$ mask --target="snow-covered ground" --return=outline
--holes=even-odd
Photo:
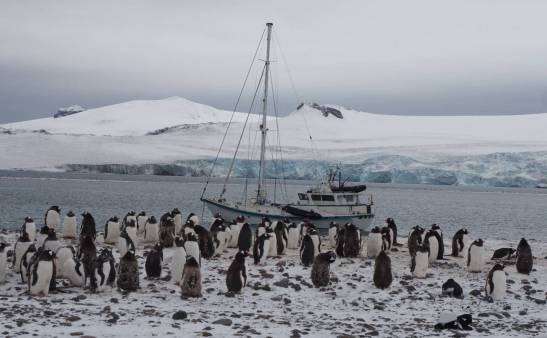
[[[0,285],[0,311],[1,333],[6,336],[16,335],[49,337],[65,335],[94,337],[123,336],[229,336],[233,335],[254,336],[311,336],[372,335],[405,337],[418,336],[455,335],[455,331],[441,332],[433,329],[442,311],[473,315],[473,331],[459,331],[458,335],[498,337],[517,336],[545,336],[547,328],[546,298],[547,294],[547,243],[529,239],[535,257],[534,270],[530,275],[517,274],[513,262],[506,265],[508,293],[503,300],[490,303],[484,299],[485,275],[492,265],[490,261],[482,273],[470,274],[462,267],[463,258],[450,258],[434,263],[426,279],[412,279],[409,270],[410,261],[406,244],[390,254],[394,276],[392,286],[385,290],[375,289],[372,279],[374,261],[366,258],[338,259],[331,266],[331,286],[319,289],[311,286],[310,269],[300,266],[297,250],[290,250],[284,256],[268,258],[266,266],[254,266],[251,258],[247,258],[248,284],[241,294],[230,297],[226,295],[225,273],[235,253],[235,249],[229,249],[216,258],[203,261],[203,297],[196,299],[181,299],[179,290],[170,280],[169,268],[173,249],[166,249],[162,280],[146,280],[144,270],[143,245],[139,246],[138,253],[141,272],[141,290],[125,295],[114,289],[100,294],[91,294],[79,288],[59,285],[60,291],[43,298],[33,298],[25,294],[26,288],[15,273],[9,271],[6,284]],[[464,299],[441,297],[441,284],[449,278],[454,278],[464,289]],[[488,256],[498,247],[516,247],[517,242],[493,241],[485,239]],[[171,317],[180,310],[188,314],[186,319],[176,320]],[[16,235],[7,233],[7,240],[13,244]],[[449,238],[445,238],[445,252],[449,252]],[[323,250],[328,250],[327,244],[323,244]],[[472,295],[477,289],[481,295]]]
[[[293,178],[309,177],[311,161],[326,163],[341,163],[362,168],[351,178],[366,181],[406,183],[471,184],[515,186],[532,186],[547,182],[547,114],[500,116],[394,116],[366,113],[338,107],[345,118],[324,117],[320,111],[305,107],[277,120],[269,120],[269,147],[276,147],[278,135],[283,149],[283,159],[293,161],[294,169]],[[212,160],[215,156],[232,113],[176,97],[162,100],[148,101],[135,101],[89,110],[73,115],[56,119],[50,118],[0,125],[0,169],[67,170],[67,164],[90,165],[86,170],[94,170],[92,166],[107,164],[136,165],[153,164],[162,165],[175,164],[195,169],[195,160]],[[248,129],[252,131],[244,135],[238,159],[257,159],[257,153],[259,116],[251,114]],[[224,159],[231,158],[236,147],[246,114],[236,113],[220,156]]]

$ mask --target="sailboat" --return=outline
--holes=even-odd
[[[258,177],[256,195],[249,199],[245,193],[243,201],[237,200],[230,200],[224,197],[227,187],[227,183],[233,167],[239,144],[234,155],[220,195],[215,197],[206,197],[205,194],[209,180],[207,180],[200,199],[213,215],[220,215],[224,220],[231,221],[243,215],[246,222],[252,225],[260,224],[265,217],[271,221],[312,222],[318,229],[328,229],[332,223],[343,224],[352,223],[365,230],[369,227],[374,217],[372,195],[365,196],[366,185],[346,185],[339,168],[329,171],[325,180],[297,194],[297,201],[289,203],[281,203],[271,200],[267,194],[265,173],[268,114],[268,98],[270,67],[270,47],[273,23],[266,23],[267,39],[265,64],[259,85],[262,80],[263,90],[261,121],[259,128],[261,139]],[[240,139],[245,131],[244,126]]]

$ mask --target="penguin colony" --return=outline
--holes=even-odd
[[[263,266],[269,258],[285,255],[288,248],[298,250],[303,269],[310,269],[310,280],[315,287],[325,287],[331,283],[331,265],[339,258],[354,258],[364,256],[374,261],[373,284],[380,289],[388,289],[394,280],[389,253],[402,246],[397,240],[397,227],[393,219],[387,218],[385,227],[373,227],[366,239],[362,239],[360,229],[354,224],[330,224],[326,243],[321,243],[318,230],[312,222],[306,221],[297,224],[286,219],[273,222],[265,217],[254,232],[243,216],[227,223],[220,215],[216,215],[209,229],[200,224],[198,216],[191,214],[184,220],[178,209],[165,213],[158,222],[154,216],[131,211],[126,214],[121,223],[115,215],[106,222],[103,233],[98,234],[93,216],[88,212],[81,213],[79,227],[74,213],[69,211],[62,222],[60,207],[52,206],[45,214],[43,226],[38,231],[33,219],[26,217],[14,247],[11,267],[32,296],[44,296],[56,291],[56,280],[63,279],[73,286],[85,288],[91,292],[104,292],[115,287],[126,293],[140,289],[139,272],[139,258],[136,254],[136,246],[145,244],[145,270],[147,279],[162,278],[166,274],[173,283],[179,286],[183,297],[202,297],[201,261],[225,254],[228,248],[236,248],[237,252],[226,273],[226,289],[233,293],[241,292],[247,284],[246,258],[252,254],[254,264]],[[415,225],[408,236],[408,251],[410,255],[410,273],[415,278],[428,278],[428,270],[436,261],[445,259],[443,234],[439,225],[433,224],[429,230]],[[529,275],[533,270],[532,249],[523,237],[516,248],[500,248],[494,252],[491,259],[498,261],[487,274],[484,289],[485,295],[495,301],[503,299],[506,293],[506,274],[502,263],[515,257],[517,272]],[[451,256],[463,257],[469,273],[485,273],[486,253],[483,239],[470,241],[468,229],[462,228],[452,238]],[[464,293],[460,285],[452,278],[442,284],[442,294],[461,299]],[[0,283],[5,282],[8,267],[7,243],[0,238]],[[173,247],[174,253],[168,269],[163,265],[163,249]],[[65,245],[57,238],[57,230],[62,231],[62,237],[77,242],[77,246]],[[114,245],[120,258],[117,263],[112,252]],[[323,246],[329,246],[333,250],[325,250]]]

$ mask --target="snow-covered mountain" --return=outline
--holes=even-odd
[[[275,147],[279,136],[282,146],[287,176],[294,178],[317,178],[323,174],[326,166],[333,163],[343,163],[353,180],[383,182],[450,184],[473,184],[503,186],[534,186],[547,181],[547,114],[500,116],[397,116],[366,113],[339,107],[344,119],[331,115],[325,116],[318,110],[306,106],[278,120],[270,120],[269,146]],[[0,125],[0,169],[81,170],[92,170],[112,172],[202,175],[210,168],[211,161],[215,156],[232,113],[176,97],[162,100],[134,101],[84,111],[78,114],[55,119],[49,118]],[[256,168],[259,116],[250,115],[248,132],[243,137],[235,173],[241,176],[255,176]],[[239,138],[246,114],[236,113],[221,155],[222,160],[216,175],[222,175],[226,170]],[[272,164],[269,171],[275,172]]]

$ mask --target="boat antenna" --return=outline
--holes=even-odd
[[[265,170],[265,153],[266,149],[267,127],[267,106],[268,90],[269,78],[270,56],[270,52],[271,34],[273,23],[267,23],[267,42],[266,55],[264,77],[264,94],[263,99],[262,122],[260,126],[261,136],[261,145],[260,160],[259,175],[257,193],[257,204],[264,204],[266,197],[264,182]]]

